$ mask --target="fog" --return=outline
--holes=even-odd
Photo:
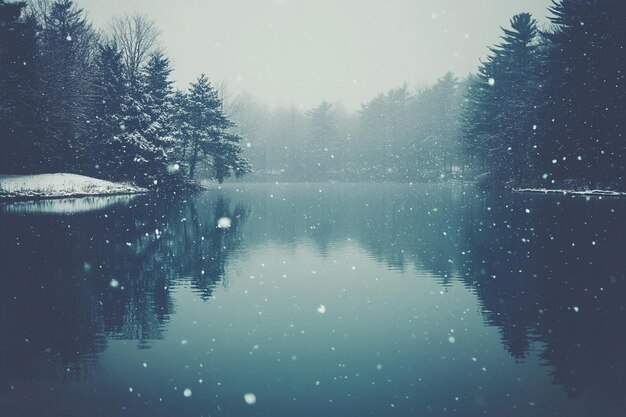
[[[507,26],[510,18],[520,12],[531,12],[541,25],[545,25],[549,0],[390,0],[386,1],[358,0],[258,0],[188,0],[183,2],[140,0],[80,0],[79,4],[98,28],[106,29],[114,16],[137,13],[143,13],[156,20],[161,33],[161,42],[175,69],[173,76],[177,87],[184,88],[203,71],[214,81],[226,80],[232,93],[248,92],[271,106],[300,106],[310,108],[322,101],[343,102],[348,109],[355,109],[379,93],[397,87],[406,81],[412,86],[428,86],[449,70],[461,77],[476,71],[480,59],[488,53],[487,46],[499,42],[500,26]]]
[[[0,416],[370,416],[374,417],[581,416],[622,417],[626,415],[626,257],[626,24],[624,0],[0,0],[0,277]]]

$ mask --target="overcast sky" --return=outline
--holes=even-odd
[[[525,11],[532,13],[544,25],[550,0],[183,0],[74,0],[87,11],[90,19],[99,28],[107,28],[112,16],[139,12],[151,16],[161,29],[161,41],[175,68],[174,77],[177,86],[182,88],[204,71],[213,81],[225,80],[234,92],[246,91],[270,105],[292,105],[310,107],[324,100],[341,101],[353,109],[379,93],[407,82],[412,86],[426,86],[449,70],[462,76],[475,71],[480,58],[486,55],[488,45],[498,42],[501,26],[506,25],[514,14]]]

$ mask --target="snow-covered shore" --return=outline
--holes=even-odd
[[[26,175],[16,176],[0,176],[0,199],[52,198],[107,195],[145,193],[146,189],[127,183],[115,183],[75,174],[59,173],[55,174]]]
[[[533,193],[550,194],[569,195],[592,196],[605,197],[603,196],[612,197],[626,197],[626,192],[621,192],[605,190],[570,190],[548,189],[540,189],[524,188],[522,189],[513,189],[514,192],[523,193]]]

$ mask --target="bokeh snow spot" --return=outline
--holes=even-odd
[[[227,217],[223,217],[219,219],[217,223],[217,228],[222,229],[227,229],[231,227],[231,219]]]

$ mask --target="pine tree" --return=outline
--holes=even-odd
[[[118,51],[115,67],[121,66],[124,83],[118,119],[121,131],[112,136],[110,152],[112,156],[113,174],[117,179],[130,180],[144,186],[155,188],[175,188],[182,185],[183,177],[176,157],[177,139],[173,134],[173,93],[169,77],[172,71],[168,60],[160,51],[152,54],[139,76],[124,64],[123,54]]]
[[[173,187],[178,186],[183,179],[183,173],[180,169],[180,162],[177,158],[178,140],[174,135],[173,127],[174,123],[174,94],[170,77],[172,70],[169,59],[158,50],[150,55],[143,71],[143,96],[145,111],[150,120],[145,132],[146,139],[157,147],[162,149],[167,163],[166,169],[157,168],[153,175],[162,186]]]
[[[389,167],[390,157],[388,134],[387,98],[384,94],[380,94],[361,107],[359,114],[359,124],[357,130],[361,152],[359,156],[361,160],[360,166],[359,175],[371,180],[384,178]]]
[[[324,101],[307,113],[310,118],[310,134],[309,141],[307,145],[307,153],[309,160],[309,165],[307,171],[309,175],[316,175],[322,178],[328,178],[332,173],[336,173],[338,169],[338,164],[337,155],[339,151],[337,129],[333,108],[330,103]]]
[[[233,173],[238,176],[242,176],[251,170],[247,160],[242,157],[242,149],[240,145],[240,137],[229,132],[230,128],[234,127],[234,123],[225,116],[222,110],[222,103],[217,91],[210,83],[207,77],[203,74],[190,87],[189,93],[185,96],[183,117],[179,122],[179,129],[187,146],[185,153],[189,168],[189,178],[193,180],[201,157],[207,158],[212,168],[214,177],[221,183],[224,179]]]
[[[625,77],[626,59],[626,9],[621,1],[609,0],[584,1],[580,0],[553,0],[550,19],[555,27],[544,35],[548,40],[545,71],[548,100],[542,111],[545,116],[540,161],[548,182],[558,184],[568,180],[576,182],[572,186],[614,186],[622,189],[626,188],[624,180],[626,165],[622,162],[626,156],[626,118],[626,81]]]
[[[440,178],[451,176],[452,168],[459,165],[459,152],[457,144],[459,137],[459,129],[458,122],[459,118],[460,102],[458,95],[459,81],[452,73],[448,72],[441,78],[437,82],[430,91],[430,100],[429,101],[432,112],[429,122],[431,126],[430,139],[431,157],[429,158],[431,163],[431,169],[435,170]]]
[[[165,150],[153,141],[149,130],[152,125],[152,120],[146,109],[142,85],[136,82],[126,82],[126,93],[122,98],[120,121],[121,133],[114,136],[111,142],[113,154],[117,155],[113,169],[114,176],[119,179],[134,181],[138,185],[156,188],[160,185],[159,181],[168,170],[168,159]]]
[[[538,47],[536,21],[527,13],[522,13],[511,18],[511,29],[502,29],[504,33],[502,43],[490,49],[492,53],[480,67],[478,75],[470,89],[465,125],[466,151],[474,166],[482,172],[483,185],[499,187],[519,185],[532,176],[531,155],[535,145],[531,139],[537,122],[536,105],[540,80],[534,74],[538,74]]]
[[[27,172],[35,166],[38,159],[37,151],[39,147],[37,142],[38,132],[36,128],[41,125],[37,112],[37,82],[38,68],[36,34],[36,23],[33,18],[24,17],[25,2],[10,3],[0,0],[0,149],[0,172]]]
[[[87,173],[91,171],[101,177],[107,177],[114,169],[113,167],[119,164],[118,157],[112,150],[111,143],[114,137],[122,134],[122,100],[126,93],[126,85],[120,51],[114,41],[99,46],[98,55],[96,61],[95,91],[96,97],[92,121],[93,137],[90,148],[96,162],[92,169],[87,169]]]
[[[171,129],[172,122],[171,119],[173,111],[172,106],[173,91],[172,82],[169,78],[172,72],[169,60],[160,52],[154,52],[150,57],[144,69],[143,87],[144,91],[143,98],[145,106],[146,112],[150,118],[151,123],[147,130],[147,133],[153,143],[166,149],[173,146],[172,141],[173,141]]]
[[[151,98],[150,108],[155,114],[164,112],[166,106],[173,93],[172,85],[173,83],[170,79],[172,71],[169,60],[162,52],[158,51],[151,54],[144,69],[144,81]]]
[[[386,178],[398,180],[406,180],[412,177],[415,169],[415,164],[413,148],[414,142],[412,132],[415,126],[411,120],[410,110],[413,103],[413,98],[409,91],[408,84],[404,83],[402,86],[391,90],[387,93],[386,98],[388,120],[389,138],[391,142],[389,148],[389,161]]]
[[[78,8],[69,0],[56,0],[42,17],[41,50],[41,68],[42,102],[40,110],[45,121],[45,139],[42,144],[45,153],[41,168],[56,170],[72,169],[79,164],[82,158],[88,157],[89,151],[82,146],[81,142],[89,131],[90,115],[95,101],[92,88],[93,76],[93,52],[96,48],[96,35],[91,26],[85,19],[83,10]]]

